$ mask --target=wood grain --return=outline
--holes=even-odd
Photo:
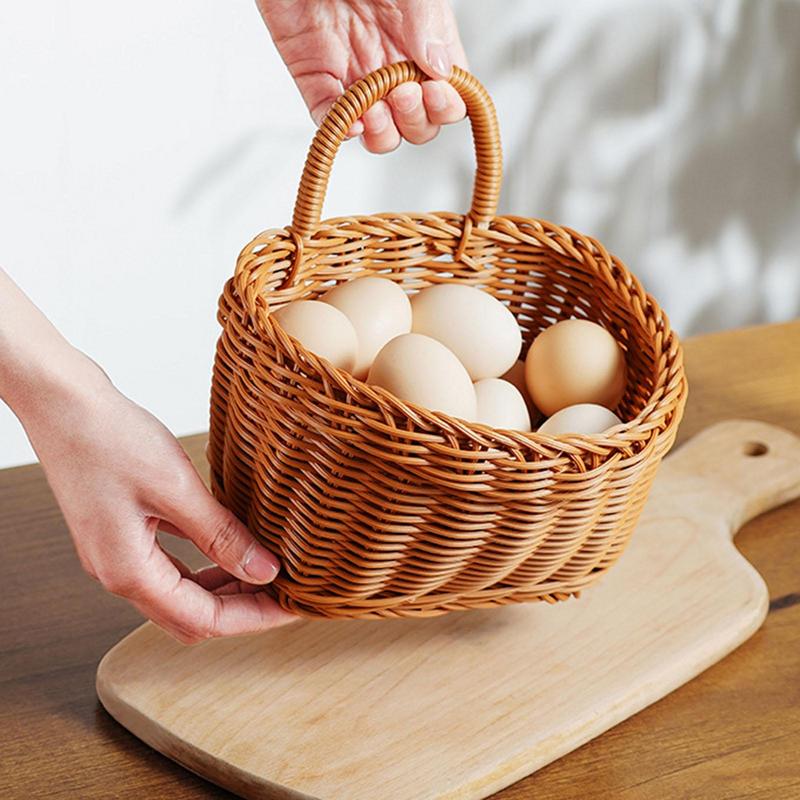
[[[361,622],[308,622],[255,637],[184,647],[148,623],[112,649],[98,667],[97,693],[110,713],[145,742],[210,779],[248,798],[372,800],[383,795],[398,800],[478,800],[563,755],[668,693],[723,657],[756,631],[767,612],[768,597],[765,583],[730,543],[735,532],[748,519],[800,495],[800,437],[760,422],[727,421],[697,434],[663,465],[633,540],[617,565],[578,601],[552,607],[530,604],[426,621]]]
[[[92,678],[101,655],[140,620],[136,612],[81,575],[59,513],[37,466],[0,472],[0,580],[5,594],[0,609],[0,796],[7,798],[215,798],[231,797],[146,747],[110,719],[96,700]],[[800,768],[796,757],[800,723],[796,710],[800,703],[800,504],[796,501],[747,523],[735,544],[768,582],[772,607],[763,627],[734,653],[674,693],[549,766],[499,793],[494,800],[536,800],[706,798],[717,800],[787,798],[800,795]],[[681,434],[683,438],[714,421],[733,416],[759,418],[800,432],[800,322],[704,336],[685,342],[691,393]],[[204,435],[183,440],[190,456],[203,469]],[[183,541],[172,547],[196,566],[202,561]]]

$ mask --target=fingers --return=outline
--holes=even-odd
[[[192,469],[178,484],[179,489],[163,501],[164,508],[159,510],[163,518],[189,539],[216,564],[238,579],[249,583],[264,584],[273,580],[277,575],[280,567],[278,559],[258,542],[255,538],[237,518],[214,499]]]
[[[398,5],[402,14],[404,45],[412,59],[432,78],[448,78],[454,63],[467,67],[459,36],[456,21],[451,7],[447,0],[400,0]]]
[[[315,123],[319,125],[333,102],[340,96],[344,88],[341,81],[329,73],[313,73],[296,77],[295,81],[306,104],[310,114]]]
[[[380,101],[365,112],[362,118],[364,126],[364,132],[361,138],[365,148],[371,152],[377,154],[391,152],[399,146],[401,139],[400,134],[396,126],[390,109],[386,102]]]
[[[139,538],[130,534],[126,539],[127,547],[118,551],[114,560],[106,560],[91,571],[108,591],[128,600],[144,615],[181,642],[189,644],[211,638],[256,633],[296,620],[295,616],[283,610],[261,587],[242,581],[219,567],[209,567],[193,573],[178,559],[160,548],[154,536]]]
[[[252,583],[262,584],[271,582],[278,574],[280,566],[277,558],[260,544],[256,540],[242,523],[230,512],[220,506],[210,514],[199,519],[190,516],[178,521],[179,526],[212,561],[239,579]]]
[[[452,20],[452,24],[455,37],[448,46],[447,49],[451,64],[458,66],[466,70],[469,70],[469,63],[467,58],[461,41],[459,35],[455,19],[451,8],[448,7],[450,16]]]
[[[172,593],[167,604],[162,605],[157,598],[151,605],[138,608],[150,619],[183,644],[193,644],[210,639],[259,633],[294,622],[297,618],[285,611],[266,593],[220,595],[210,594],[190,581],[183,580],[183,585]]]
[[[387,96],[387,101],[378,103],[366,112],[363,118],[365,127],[362,142],[369,151],[375,153],[386,153],[395,149],[400,144],[401,138],[418,145],[428,142],[436,136],[441,125],[454,123],[464,118],[466,110],[463,100],[451,84],[441,81],[426,81],[422,84],[411,82],[401,84]]]
[[[138,610],[181,642],[189,644],[212,638],[256,633],[294,621],[295,617],[282,609],[272,598],[262,591],[255,593],[213,594],[188,577],[183,576],[171,559],[155,544],[131,583],[116,593],[128,598]],[[217,581],[222,576],[216,575],[209,582]]]
[[[312,118],[319,127],[336,98],[328,101],[311,112]],[[347,139],[353,138],[364,133],[364,124],[361,119],[357,119],[350,128],[345,137]]]
[[[421,87],[423,103],[430,123],[437,126],[455,123],[464,118],[466,114],[466,108],[463,100],[454,87],[446,81],[425,81]]]
[[[414,144],[422,144],[429,141],[435,137],[439,130],[439,125],[431,123],[423,101],[423,90],[419,83],[412,82],[402,84],[396,88],[388,95],[387,100],[392,112],[394,122],[399,133],[406,140]]]
[[[217,566],[204,567],[193,572],[186,564],[165,549],[164,554],[169,558],[182,577],[190,579],[196,583],[202,588],[217,595],[262,592],[264,586],[244,582]]]
[[[262,586],[241,581],[220,567],[210,566],[198,570],[191,574],[191,578],[199,585],[208,591],[218,594],[251,593],[264,590]]]
[[[318,72],[298,77],[295,80],[312,118],[318,127],[321,123],[331,106],[344,90],[342,82],[329,73]],[[361,135],[365,129],[361,120],[357,120],[353,125],[348,133],[347,138]]]
[[[347,139],[353,138],[361,135],[364,131],[364,125],[361,119],[357,119],[353,124],[349,130],[346,136]]]

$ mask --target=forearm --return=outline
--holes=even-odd
[[[102,372],[89,358],[69,344],[66,340],[5,272],[0,267],[0,396],[22,420],[39,410],[53,407],[52,399],[61,397],[65,398],[73,391],[79,391],[101,385],[106,380]]]
[[[280,568],[277,558],[259,544],[238,519],[213,498],[174,437],[154,417],[116,391],[100,368],[68,343],[16,285],[0,269],[0,397],[8,403],[21,420],[42,463],[85,570],[111,591],[130,600],[139,610],[183,642],[194,642],[214,636],[254,633],[295,619],[257,588],[275,578]],[[163,551],[155,535],[160,528],[194,541],[218,566],[196,573]]]

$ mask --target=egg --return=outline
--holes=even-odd
[[[525,360],[517,360],[507,372],[501,376],[501,379],[507,381],[517,388],[521,394],[525,402],[532,421],[533,421],[540,415],[528,391],[525,379]]]
[[[367,382],[385,389],[405,401],[467,420],[474,420],[476,415],[476,395],[467,371],[454,354],[441,343],[430,337],[415,333],[407,333],[394,338],[379,351],[368,373]]]
[[[521,332],[513,315],[504,304],[488,293],[473,287],[457,284],[442,284],[424,289],[412,298],[412,331],[434,338],[450,349],[462,362],[473,381],[503,375],[518,358],[522,343]]]
[[[354,327],[358,341],[358,350],[353,374],[360,379],[365,378],[376,355],[386,343],[397,336],[411,331],[412,313],[409,299],[401,287],[393,281],[378,277],[362,277],[335,287],[319,299],[338,309],[346,315]]]
[[[602,406],[588,403],[569,406],[560,410],[554,414],[539,427],[538,432],[550,435],[565,434],[590,434],[601,433],[617,425],[621,422],[615,414]]]
[[[526,385],[537,408],[549,417],[567,406],[591,403],[614,409],[624,394],[626,369],[623,352],[610,333],[600,326],[590,321],[572,319],[559,322],[546,329],[535,338],[526,357]]]
[[[297,340],[307,349],[317,355],[330,361],[333,366],[351,372],[356,364],[358,345],[355,329],[345,314],[331,305],[317,301],[294,301],[273,313],[274,319],[285,332]]]
[[[492,427],[527,432],[531,430],[530,416],[524,398],[518,389],[508,381],[497,378],[487,378],[474,383],[477,406],[475,421]]]

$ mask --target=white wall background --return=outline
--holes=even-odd
[[[313,128],[250,0],[145,0],[124,4],[90,0],[41,0],[0,6],[0,262],[70,340],[102,364],[122,391],[155,413],[178,435],[205,429],[217,297],[240,249],[257,231],[289,222],[294,193]],[[638,0],[463,0],[457,6],[471,66],[495,96],[505,143],[507,175],[501,211],[554,219],[597,236],[626,260],[659,298],[682,333],[788,318],[800,311],[800,5],[791,0],[660,1]],[[388,158],[369,157],[355,142],[346,145],[337,162],[326,212],[331,215],[393,209],[464,208],[473,164],[466,126],[457,126],[423,149],[406,146]],[[12,413],[0,404],[0,468],[34,459]]]

